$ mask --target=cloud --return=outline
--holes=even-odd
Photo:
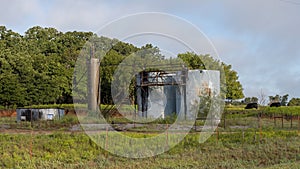
[[[94,1],[89,1],[69,0],[63,1],[53,1],[49,10],[44,19],[43,23],[44,25],[53,26],[60,30],[65,31],[74,30],[81,31],[79,30],[92,31],[100,24],[104,24],[103,23],[108,16],[107,15],[111,9],[104,3],[98,3]]]
[[[65,31],[73,30],[82,31],[96,31],[105,24],[120,17],[140,12],[166,12],[183,18],[194,24],[208,36],[216,46],[222,60],[232,65],[234,70],[238,71],[246,96],[257,96],[259,90],[264,89],[268,95],[287,93],[296,97],[300,97],[299,83],[300,63],[300,32],[300,20],[298,19],[300,15],[300,5],[293,0],[269,0],[261,1],[257,0],[249,1],[229,0],[225,2],[215,1],[203,1],[193,0],[189,1],[171,0],[162,1],[158,0],[148,1],[132,0],[124,1],[120,0],[110,1],[92,0],[88,1],[82,0],[56,0],[52,1],[32,0],[25,1],[13,0],[5,0],[1,2],[0,13],[0,23],[8,26],[15,31],[22,32],[34,25],[38,25],[57,28],[58,30]],[[192,40],[194,39],[190,32],[182,32]],[[154,26],[164,25],[158,21],[156,25],[151,25]],[[133,29],[133,25],[128,25],[128,29]],[[154,40],[150,38],[144,41],[149,41]],[[139,22],[131,24],[139,25]],[[169,51],[170,46],[166,45]]]
[[[3,0],[1,1],[0,12],[0,24],[2,24],[8,27],[10,27],[14,29],[14,31],[18,31],[19,33],[23,33],[23,31],[27,29],[29,23],[32,23],[31,24],[35,22],[37,16],[41,16],[43,12],[41,11],[40,2],[41,1],[35,0],[22,1],[18,0]]]
[[[300,43],[300,36],[299,32],[300,22],[298,18],[300,14],[299,5],[295,5],[284,3],[280,1],[248,1],[244,2],[238,1],[227,1],[223,3],[223,8],[215,18],[220,22],[220,27],[215,30],[215,40],[217,49],[220,49],[220,54],[227,63],[233,64],[233,68],[237,70],[240,76],[241,81],[245,90],[246,95],[251,96],[256,96],[260,88],[267,88],[268,94],[283,94],[288,93],[291,95],[299,97],[300,91],[298,86],[299,82],[295,76],[300,73],[299,58],[300,51],[299,47]]]
[[[122,1],[114,1],[110,2],[101,0],[94,0],[90,1],[80,0],[66,0],[62,1],[56,0],[52,1],[50,10],[45,17],[44,24],[47,25],[52,25],[64,31],[72,30],[76,30],[93,31],[95,32],[106,24],[121,17],[135,13],[147,11],[147,4],[138,2],[130,1],[125,3]]]

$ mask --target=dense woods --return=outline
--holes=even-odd
[[[160,53],[159,48],[148,44],[140,48],[128,43],[118,41],[117,39],[111,39],[104,37],[99,37],[91,32],[61,32],[53,28],[44,28],[36,26],[29,29],[22,35],[6,28],[0,25],[0,105],[4,106],[7,108],[11,107],[24,106],[39,104],[53,104],[72,103],[72,88],[74,68],[77,58],[84,45],[90,38],[94,38],[103,43],[110,45],[106,52],[105,57],[101,59],[101,102],[109,103],[111,99],[110,96],[110,87],[113,73],[117,67],[111,66],[104,65],[117,65],[125,58],[132,53],[137,51],[142,48],[152,49],[154,55],[163,58]],[[237,72],[231,69],[231,66],[212,59],[209,55],[197,55],[193,53],[178,54],[178,57],[185,61],[191,69],[196,68],[200,68],[204,69],[208,67],[201,66],[202,62],[200,58],[209,58],[215,64],[223,64],[227,83],[229,84],[226,91],[226,97],[234,99],[244,98],[242,86],[238,80]]]

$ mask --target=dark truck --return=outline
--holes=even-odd
[[[281,103],[279,102],[274,102],[270,104],[270,107],[280,107],[281,105]]]
[[[251,109],[255,108],[258,109],[258,104],[256,103],[248,103],[245,108],[246,109]]]

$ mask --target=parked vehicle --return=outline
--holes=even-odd
[[[258,109],[258,104],[256,103],[248,103],[245,108],[246,109],[251,109],[255,108]]]
[[[270,104],[270,107],[280,107],[281,105],[281,103],[279,102],[274,102]]]

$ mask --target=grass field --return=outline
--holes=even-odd
[[[75,131],[69,130],[73,127],[79,124],[77,117],[73,115],[69,115],[58,121],[45,121],[27,122],[15,123],[15,117],[0,117],[0,168],[66,168],[70,169],[83,168],[135,168],[139,169],[152,168],[270,168],[268,169],[300,168],[300,124],[297,118],[293,120],[284,118],[276,119],[276,124],[273,117],[266,114],[261,117],[254,111],[238,113],[227,113],[224,126],[224,119],[222,119],[217,131],[204,143],[199,144],[199,135],[204,122],[200,120],[196,122],[198,128],[195,132],[193,128],[188,135],[173,148],[164,153],[151,157],[138,159],[134,159],[117,156],[106,151],[100,146],[93,142],[87,134],[79,129]],[[127,136],[137,138],[146,138],[151,137],[156,134],[159,126],[167,126],[172,120],[169,119],[165,120],[159,120],[149,125],[139,126],[122,131],[120,133]],[[100,144],[110,147],[115,146],[117,142],[126,142],[126,140],[117,140],[112,132],[104,130],[102,136],[106,138]],[[119,144],[118,150],[123,151],[130,151],[130,147]],[[128,120],[118,118],[109,120],[127,124]],[[172,137],[171,134],[162,141],[167,142]],[[148,146],[162,148],[154,143]]]
[[[201,144],[198,141],[198,133],[192,133],[190,134],[174,148],[167,152],[154,157],[139,159],[129,159],[116,156],[107,152],[91,141],[89,137],[83,133],[74,133],[56,132],[48,134],[0,134],[0,144],[1,155],[0,164],[2,168],[232,168],[279,167],[283,165],[287,167],[296,166],[300,161],[300,135],[294,131],[265,131],[260,139],[258,134],[251,131],[246,131],[243,137],[241,132],[219,134],[218,139],[216,135],[212,136],[205,143]],[[132,134],[141,137],[147,136],[147,134],[139,133]]]

